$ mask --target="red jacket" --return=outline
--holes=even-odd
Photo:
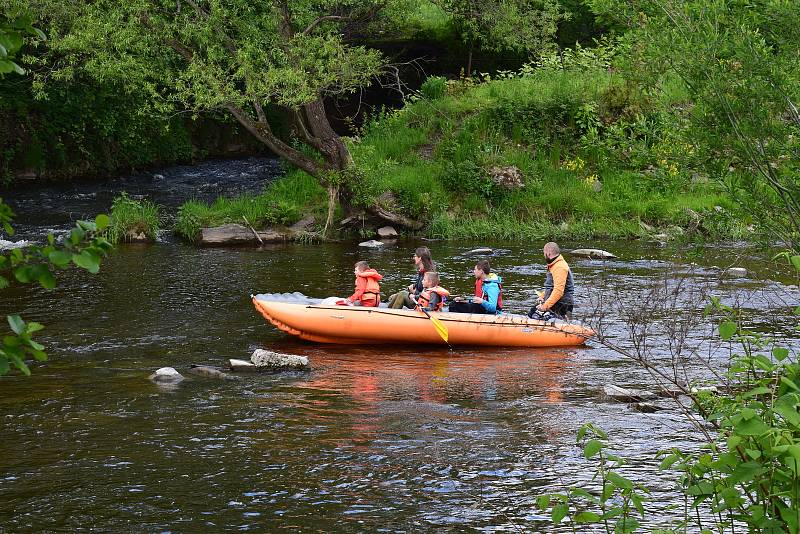
[[[380,301],[380,287],[379,282],[382,278],[382,275],[372,268],[360,272],[356,275],[355,284],[355,292],[348,299],[354,303],[360,302],[362,306],[371,306],[375,307],[379,305]]]

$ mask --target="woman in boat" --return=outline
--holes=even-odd
[[[417,274],[416,281],[408,286],[407,290],[401,291],[390,296],[388,300],[388,308],[400,309],[404,307],[413,309],[417,306],[412,297],[416,298],[423,290],[423,280],[425,273],[435,270],[434,264],[431,257],[431,253],[428,247],[418,247],[413,256],[414,262],[417,269]]]

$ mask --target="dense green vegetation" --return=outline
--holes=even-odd
[[[739,237],[746,235],[745,220],[725,192],[690,165],[685,156],[686,147],[675,142],[674,122],[681,120],[677,110],[686,98],[679,81],[662,103],[652,100],[600,65],[577,61],[573,68],[528,69],[478,83],[468,79],[448,82],[441,78],[430,78],[421,89],[421,94],[402,109],[379,113],[363,127],[359,138],[348,141],[359,173],[352,184],[354,205],[367,206],[379,201],[425,224],[424,232],[433,237],[519,238],[611,236],[616,237],[641,235],[662,230],[676,234],[689,230],[716,237]],[[206,206],[195,202],[183,207],[179,221],[179,231],[190,237],[199,227],[241,220],[240,210],[249,209],[249,219],[274,224],[275,205],[292,206],[282,214],[284,223],[310,212],[321,212],[326,201],[322,190],[301,177],[301,171],[292,171],[260,197]],[[524,187],[510,190],[491,181],[489,168],[515,166],[522,172]],[[598,63],[593,55],[587,62]]]

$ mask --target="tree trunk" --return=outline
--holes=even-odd
[[[470,42],[468,55],[468,59],[466,75],[467,78],[471,78],[472,67],[473,57],[473,43],[471,40]]]

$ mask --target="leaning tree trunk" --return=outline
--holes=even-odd
[[[330,172],[340,174],[353,165],[352,157],[348,148],[339,135],[333,129],[326,114],[323,101],[320,99],[303,106],[297,121],[299,127],[305,129],[301,134],[320,151]],[[333,223],[333,218],[338,199],[342,193],[347,196],[347,188],[341,188],[342,180],[335,180],[333,176],[328,176],[323,179],[328,191],[328,205],[326,221],[323,231],[324,237]]]

